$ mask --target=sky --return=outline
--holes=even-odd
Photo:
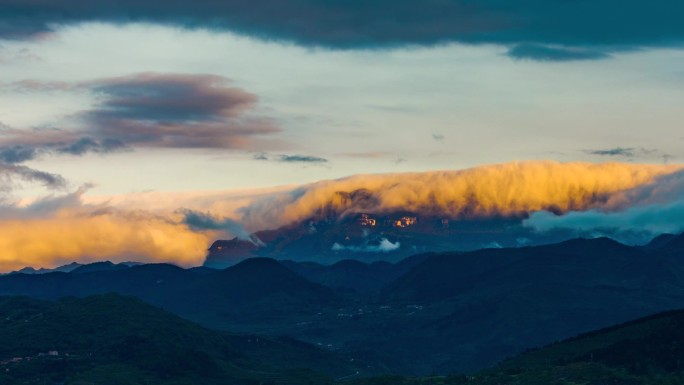
[[[0,258],[0,270],[22,265],[53,265],[64,261],[139,258],[197,265],[211,240],[280,225],[299,214],[265,220],[270,202],[302,203],[296,200],[326,183],[359,174],[408,175],[420,182],[430,173],[505,165],[504,170],[515,170],[519,161],[600,163],[617,162],[638,168],[644,163],[666,168],[650,169],[613,192],[625,195],[631,189],[659,190],[662,176],[676,172],[684,161],[684,70],[684,26],[680,21],[684,6],[679,0],[660,0],[648,3],[630,0],[572,1],[426,1],[236,0],[169,3],[159,0],[118,1],[0,0],[0,228],[6,229],[0,240],[10,252]],[[558,226],[642,226],[654,204],[635,197],[633,206],[596,210],[591,203],[563,216],[530,204],[530,224],[542,230]],[[198,228],[187,221],[189,211],[201,213],[220,225]],[[677,193],[656,201],[667,214],[679,209]],[[573,167],[544,166],[558,173],[575,172]],[[375,178],[351,177],[363,189]],[[614,219],[616,214],[627,215],[635,222]],[[117,245],[104,253],[105,243]]]

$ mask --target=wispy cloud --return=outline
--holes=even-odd
[[[606,59],[611,57],[611,53],[592,48],[591,49],[585,48],[551,46],[539,44],[519,44],[510,48],[507,54],[510,58],[521,60],[529,60],[551,62],[557,62]]]
[[[56,189],[65,188],[67,184],[65,179],[62,176],[47,172],[33,169],[23,165],[0,163],[0,180],[2,184],[0,191],[7,191],[12,189],[16,184],[18,179],[19,180],[32,183],[37,183],[51,189]]]
[[[592,150],[585,150],[585,152],[592,155],[607,156],[613,156],[634,157],[635,153],[635,148],[627,148],[617,147],[615,148],[606,149]]]
[[[280,162],[291,163],[312,163],[316,164],[329,163],[328,159],[320,157],[314,156],[296,154],[294,155],[281,155],[277,158]]]
[[[663,163],[667,163],[672,159],[672,155],[656,149],[650,149],[642,147],[617,147],[613,148],[603,149],[583,150],[587,154],[605,157],[621,157],[629,159],[659,158]]]
[[[266,153],[260,152],[262,153],[257,153],[252,156],[252,159],[262,161],[275,161],[285,163],[292,163],[325,164],[329,163],[329,160],[325,158],[316,156],[298,154],[294,154],[290,155],[286,154],[274,155],[270,155]]]

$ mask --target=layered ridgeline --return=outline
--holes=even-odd
[[[336,377],[357,373],[359,369],[338,357],[309,345],[287,339],[231,335],[206,329],[133,298],[109,294],[79,299],[69,298],[51,302],[21,297],[0,297],[0,383],[7,384],[245,384],[328,384]]]
[[[390,376],[353,380],[348,384],[359,385],[455,385],[459,384],[482,385],[524,385],[631,384],[671,385],[684,383],[684,310],[678,310],[658,314],[619,325],[581,335],[540,349],[534,349],[509,359],[493,368],[468,375],[457,374],[420,378],[410,378],[398,376]]]
[[[512,247],[548,243],[584,235],[607,235],[632,243],[641,243],[663,231],[677,232],[684,230],[673,213],[684,212],[681,195],[684,190],[681,166],[657,165],[566,163],[535,161],[483,166],[465,170],[397,174],[359,175],[337,180],[323,181],[257,199],[241,208],[235,222],[196,213],[187,213],[188,223],[200,228],[229,228],[235,233],[239,222],[255,233],[239,228],[235,238],[212,243],[206,262],[207,266],[225,267],[245,257],[258,256],[299,260],[314,260],[328,263],[347,258],[395,261],[415,253],[478,249],[486,247]]]
[[[135,266],[107,264],[90,265],[70,271],[41,274],[11,274],[0,277],[0,295],[24,295],[47,299],[112,292],[131,295],[206,326],[231,331],[290,336],[367,363],[374,370],[391,373],[414,374],[474,372],[527,349],[657,312],[684,307],[684,250],[681,235],[664,235],[645,246],[631,247],[606,238],[572,240],[550,245],[504,249],[486,249],[472,252],[416,255],[399,263],[346,261],[328,265],[311,262],[278,261],[266,258],[251,259],[223,270],[204,268],[183,269],[172,265],[154,264]]]

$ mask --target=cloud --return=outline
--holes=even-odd
[[[663,177],[682,169],[682,165],[647,165],[616,163],[562,163],[551,161],[530,161],[484,166],[464,170],[370,175],[359,175],[336,180],[323,181],[256,199],[238,211],[242,221],[250,229],[274,228],[294,222],[331,215],[344,216],[362,212],[378,214],[403,211],[456,219],[506,217],[525,217],[531,213],[544,210],[556,213],[564,213],[576,210],[587,210],[598,207],[611,207],[617,209],[626,201],[625,192],[640,186],[650,186]]]
[[[584,60],[597,60],[610,58],[611,54],[596,49],[578,48],[574,47],[570,48],[566,47],[551,46],[539,44],[517,44],[509,49],[507,55],[513,59],[552,62],[579,61]]]
[[[0,158],[9,163],[18,163],[33,159],[44,154],[61,154],[82,155],[88,153],[108,153],[134,148],[196,148],[219,149],[249,149],[260,147],[259,137],[281,131],[271,120],[254,116],[250,113],[256,106],[258,99],[255,95],[231,85],[229,80],[220,76],[206,75],[142,73],[128,76],[109,78],[77,83],[24,81],[11,85],[26,92],[84,90],[94,94],[99,102],[92,108],[77,114],[71,129],[30,130],[4,129],[0,134]]]
[[[75,3],[68,0],[36,1],[0,0],[0,37],[8,39],[39,37],[53,32],[59,26],[85,22],[108,22],[115,23],[138,22],[153,23],[183,27],[228,30],[265,39],[291,41],[304,45],[347,49],[401,46],[411,44],[431,45],[449,42],[492,43],[512,46],[511,55],[537,60],[573,60],[602,58],[614,51],[646,47],[679,46],[684,40],[684,29],[679,16],[684,13],[684,4],[678,0],[658,0],[650,3],[634,0],[575,1],[555,0],[544,1],[522,0],[512,3],[495,0],[483,0],[479,2],[430,0],[418,2],[410,0],[382,0],[370,2],[307,0],[295,0],[284,2],[278,0],[228,1],[202,0],[170,3],[160,0],[121,0],[114,3],[102,0]]]
[[[646,234],[642,240],[648,239],[654,235],[662,233],[678,233],[684,231],[684,222],[680,219],[684,217],[684,170],[659,177],[656,183],[641,185],[614,195],[604,206],[585,211],[572,211],[559,215],[544,211],[535,212],[522,224],[539,232],[546,232],[560,229],[571,230],[581,234],[606,235],[618,238],[630,236],[634,234]]]
[[[183,209],[181,211],[184,217],[183,222],[189,226],[192,230],[213,230],[225,232],[240,239],[251,242],[257,246],[263,245],[262,241],[245,229],[243,225],[237,221],[229,218],[218,218],[208,213],[201,213],[193,210]]]
[[[0,148],[0,160],[5,163],[11,164],[18,163],[22,163],[29,160],[33,159],[38,156],[38,151],[36,148],[29,146],[17,144]]]
[[[684,224],[681,219],[684,218],[684,200],[664,205],[654,205],[633,207],[619,212],[604,212],[596,210],[591,210],[584,212],[571,212],[560,216],[544,211],[534,213],[523,222],[524,226],[532,228],[540,232],[546,232],[559,229],[572,230],[582,233],[598,234],[611,236],[619,238],[622,233],[649,233],[648,239],[653,235],[664,233],[679,233],[684,231]]]
[[[0,271],[7,271],[27,266],[53,266],[74,261],[85,262],[103,260],[121,261],[134,260],[145,262],[169,262],[187,266],[201,265],[206,253],[206,249],[218,233],[210,230],[200,231],[192,229],[179,218],[167,215],[160,215],[141,210],[122,210],[106,204],[85,204],[82,198],[88,188],[84,187],[72,193],[58,196],[48,196],[26,205],[11,204],[0,205]]]
[[[0,163],[0,181],[2,184],[0,191],[10,191],[15,184],[16,179],[19,179],[28,182],[41,184],[46,187],[52,189],[57,189],[66,187],[66,180],[61,176],[47,172],[33,169],[23,165]]]
[[[653,159],[660,159],[663,163],[667,163],[671,160],[673,156],[656,149],[650,149],[642,147],[636,148],[630,147],[626,148],[622,147],[616,147],[614,148],[604,149],[584,150],[585,153],[592,155],[608,157],[623,157],[629,159],[640,158],[644,159],[648,158]]]
[[[253,155],[252,159],[257,160],[269,160],[269,158],[267,154],[265,153],[258,153]]]
[[[378,245],[349,246],[345,246],[338,243],[334,243],[330,250],[337,251],[348,251],[360,253],[385,253],[397,250],[400,248],[400,242],[393,243],[386,238],[382,238]]]
[[[320,157],[304,155],[282,155],[277,159],[281,162],[290,163],[316,163],[314,164],[328,163],[327,159]]]
[[[585,152],[592,155],[607,156],[617,156],[630,157],[628,158],[634,157],[635,153],[635,148],[627,148],[617,147],[615,148],[599,150],[586,150]]]

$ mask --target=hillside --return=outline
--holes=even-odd
[[[21,297],[0,297],[0,368],[0,383],[23,384],[46,383],[84,384],[89,383],[148,384],[247,384],[270,383],[276,384],[329,383],[329,378],[320,373],[325,372],[330,376],[354,373],[356,369],[343,364],[341,359],[300,342],[252,336],[235,336],[208,330],[133,298],[114,295],[101,295],[82,299],[68,298],[53,302],[43,301]]]
[[[351,381],[355,385],[437,385],[458,384],[481,385],[548,385],[606,384],[635,385],[639,384],[668,385],[681,384],[684,380],[684,310],[661,313],[615,326],[591,332],[538,349],[531,350],[509,359],[493,368],[484,370],[469,376],[455,375],[444,377],[411,378],[401,377],[382,377]]]
[[[376,371],[418,375],[433,373],[474,372],[535,346],[540,346],[585,332],[666,310],[684,307],[684,261],[679,254],[621,244],[606,238],[573,240],[541,246],[418,255],[397,263],[346,261],[328,265],[259,258],[249,259],[222,271],[205,268],[183,269],[172,265],[156,264],[83,272],[35,274],[13,274],[0,276],[0,294],[52,299],[68,296],[80,297],[111,292],[134,296],[207,327],[234,332],[264,334],[294,338],[368,362]]]

